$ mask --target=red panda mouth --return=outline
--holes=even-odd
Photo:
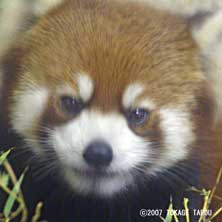
[[[72,168],[73,173],[83,177],[96,178],[112,178],[118,175],[120,173],[115,172],[111,172],[107,170],[103,169],[82,169]]]

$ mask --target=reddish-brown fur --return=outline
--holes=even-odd
[[[6,79],[4,93],[6,111],[10,110],[9,96],[16,95],[13,89],[22,88],[27,84],[24,80],[33,81],[50,89],[52,95],[42,119],[43,122],[49,121],[51,125],[63,123],[69,119],[59,112],[59,107],[54,108],[57,98],[53,93],[58,86],[67,83],[76,90],[76,84],[73,77],[75,73],[84,72],[90,75],[95,83],[95,91],[89,107],[98,109],[104,112],[115,111],[122,112],[121,98],[126,87],[131,83],[138,81],[146,85],[146,91],[142,97],[152,98],[158,108],[163,107],[174,107],[179,104],[184,104],[190,109],[186,111],[195,113],[193,121],[198,123],[197,134],[202,136],[203,146],[199,144],[191,154],[198,156],[197,160],[201,161],[203,179],[210,189],[214,185],[216,176],[222,164],[222,123],[218,123],[214,130],[212,123],[213,104],[211,96],[208,92],[206,80],[204,80],[198,55],[198,49],[191,36],[188,25],[183,19],[145,7],[143,4],[125,3],[110,1],[102,1],[72,0],[65,3],[41,19],[22,41],[18,43],[20,50],[19,57],[9,54],[13,61],[10,65],[15,67],[10,70]],[[149,123],[142,127],[134,129],[136,133],[142,135],[149,129],[157,128],[158,116],[153,114]],[[200,104],[195,104],[195,96],[199,96]],[[221,191],[217,194],[222,196],[222,184],[220,184]],[[159,139],[162,133],[158,133]]]

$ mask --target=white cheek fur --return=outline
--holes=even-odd
[[[164,148],[161,154],[154,160],[151,158],[154,151],[152,145],[148,138],[143,138],[136,135],[132,131],[128,126],[127,122],[122,115],[115,113],[103,114],[96,111],[83,111],[79,117],[62,126],[56,128],[50,132],[50,137],[48,142],[52,144],[58,156],[63,164],[81,170],[85,170],[89,169],[83,158],[83,152],[87,145],[97,139],[101,139],[110,144],[113,149],[114,159],[107,171],[116,174],[112,177],[104,177],[97,179],[96,184],[94,179],[80,174],[71,173],[66,167],[64,168],[66,177],[71,186],[75,190],[83,193],[96,192],[97,194],[109,196],[136,183],[133,178],[130,172],[141,164],[149,162],[154,164],[151,174],[158,175],[158,172],[163,170],[172,166],[181,160],[186,159],[190,151],[189,146],[195,139],[189,113],[179,108],[172,109],[166,108],[159,111],[160,119],[160,125],[164,139]],[[37,122],[44,110],[48,99],[48,91],[42,87],[37,89],[27,90],[18,94],[14,103],[13,111],[11,117],[11,122],[15,130],[27,139],[32,139],[32,136],[29,132]],[[39,148],[39,144],[31,144],[35,147]]]
[[[82,157],[83,152],[87,145],[95,140],[100,139],[110,144],[113,150],[114,154],[114,159],[110,167],[110,171],[127,171],[146,159],[148,155],[148,151],[149,143],[142,138],[136,135],[130,130],[124,117],[119,114],[112,113],[104,115],[95,111],[84,111],[78,118],[65,125],[61,127],[57,127],[51,137],[51,141],[53,141],[53,146],[61,159],[65,161],[65,163],[72,165],[77,168],[83,167],[88,168]]]
[[[114,159],[107,171],[117,173],[115,177],[111,178],[99,178],[96,183],[92,178],[82,175],[74,175],[68,170],[65,174],[68,181],[74,189],[82,193],[95,192],[102,195],[108,195],[127,188],[128,185],[133,185],[135,182],[130,172],[138,166],[138,164],[151,163],[154,167],[148,171],[150,175],[158,175],[158,172],[168,168],[172,166],[181,160],[186,159],[190,151],[189,146],[195,139],[192,129],[192,125],[189,119],[189,114],[181,109],[160,109],[161,127],[164,139],[164,148],[161,154],[154,160],[151,158],[153,151],[152,143],[148,141],[148,138],[144,139],[134,134],[129,128],[124,118],[118,114],[113,113],[104,115],[93,111],[84,111],[79,118],[61,127],[56,128],[51,136],[51,141],[53,142],[53,146],[61,161],[65,164],[80,170],[87,170],[89,166],[84,161],[82,154],[86,146],[95,139],[103,139],[112,146],[114,154]]]
[[[161,169],[162,168],[167,168],[174,165],[176,163],[181,160],[182,160],[186,159],[187,155],[188,155],[191,148],[189,150],[189,145],[193,143],[195,139],[195,135],[194,137],[192,122],[191,124],[189,113],[180,109],[162,109],[160,112],[161,124],[161,128],[163,133],[165,149],[157,163],[157,167]]]
[[[135,168],[136,168],[138,164],[148,161],[151,144],[133,133],[129,128],[125,119],[119,114],[112,113],[104,115],[95,111],[84,111],[77,119],[61,127],[56,128],[50,139],[57,154],[60,159],[64,164],[79,170],[86,170],[90,168],[85,162],[82,156],[83,152],[87,145],[97,139],[102,139],[111,145],[114,154],[114,158],[108,170],[108,172],[116,173],[114,177],[110,177],[98,178],[96,181],[84,175],[78,175],[72,172],[71,174],[68,168],[65,174],[68,181],[74,189],[82,193],[95,192],[102,195],[110,195],[122,189],[126,189],[127,185],[133,185],[133,180],[132,175],[128,172]]]
[[[32,88],[34,89],[29,89],[19,92],[17,92],[13,99],[13,105],[10,118],[11,118],[11,123],[14,129],[19,133],[23,135],[26,135],[28,131],[33,128],[34,125],[42,114],[47,104],[48,98],[48,93],[47,89],[43,88]]]

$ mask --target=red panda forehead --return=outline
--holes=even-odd
[[[125,103],[135,106],[138,99],[143,100],[146,98],[159,105],[176,104],[180,102],[182,103],[192,96],[195,91],[203,81],[202,74],[199,69],[198,65],[195,64],[195,57],[193,57],[193,61],[189,61],[191,58],[175,61],[171,61],[163,59],[158,65],[151,66],[152,62],[152,56],[144,58],[144,61],[136,60],[127,54],[122,59],[117,55],[115,59],[106,60],[98,51],[97,58],[97,63],[93,57],[90,64],[83,61],[76,64],[75,59],[64,62],[60,60],[50,67],[50,63],[48,66],[32,69],[24,74],[28,80],[33,79],[31,82],[36,82],[40,85],[50,90],[51,94],[57,94],[58,96],[69,95],[81,98],[85,102],[90,102],[91,106],[97,107],[107,111],[113,109],[129,108],[129,105],[124,105],[124,97],[133,98],[135,97],[134,101]],[[177,66],[176,62],[180,63]]]
[[[31,57],[32,61],[39,62],[37,65],[48,69],[52,66],[53,75],[56,75],[56,69],[58,69],[58,75],[65,73],[65,69],[70,69],[83,68],[83,66],[88,69],[101,67],[101,63],[104,69],[109,70],[113,66],[121,68],[132,70],[131,72],[140,71],[139,69],[155,66],[164,59],[171,58],[173,67],[178,61],[177,57],[180,57],[181,63],[185,62],[187,55],[195,51],[196,47],[189,32],[186,22],[176,17],[159,12],[139,4],[122,3],[113,1],[85,1],[76,1],[66,1],[63,6],[56,9],[41,19],[34,28],[31,33],[31,37],[29,43],[32,53]]]
[[[83,95],[86,100],[93,98],[92,105],[108,109],[120,107],[126,90],[133,84],[142,84],[143,92],[140,96],[148,96],[155,99],[159,103],[164,103],[172,101],[176,102],[175,98],[181,101],[192,93],[201,78],[199,63],[197,56],[197,49],[192,39],[185,22],[172,16],[144,7],[135,6],[134,4],[102,4],[97,1],[93,1],[89,11],[86,7],[88,1],[83,1],[82,6],[78,6],[79,1],[69,1],[64,6],[55,10],[45,17],[43,17],[33,30],[29,42],[30,52],[25,59],[28,72],[33,74],[31,78],[41,84],[45,84],[47,88],[61,92],[62,91],[80,96],[78,90],[82,90],[80,86],[81,82],[87,82],[88,90],[86,90],[89,96]],[[78,5],[77,9],[73,10],[74,3]],[[26,78],[30,78],[29,74]]]

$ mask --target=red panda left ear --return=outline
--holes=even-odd
[[[190,18],[192,35],[198,45],[200,50],[200,54],[202,61],[203,70],[206,77],[213,91],[217,105],[218,115],[222,116],[222,9],[215,12],[208,13],[198,18],[199,21],[195,20],[199,17],[195,17]]]
[[[196,42],[199,48],[199,55],[201,59],[203,72],[207,80],[213,94],[215,100],[216,108],[216,119],[221,120],[222,112],[222,8],[214,12],[213,11],[203,12],[199,12],[187,18],[193,38]]]
[[[219,10],[222,9],[222,2],[219,0],[175,0],[177,1],[169,0],[138,0],[136,1],[141,2],[146,3],[158,9],[168,11],[174,14],[180,15],[189,18],[200,13],[203,14],[210,12],[214,12]],[[135,1],[136,0],[129,0],[131,1]]]

